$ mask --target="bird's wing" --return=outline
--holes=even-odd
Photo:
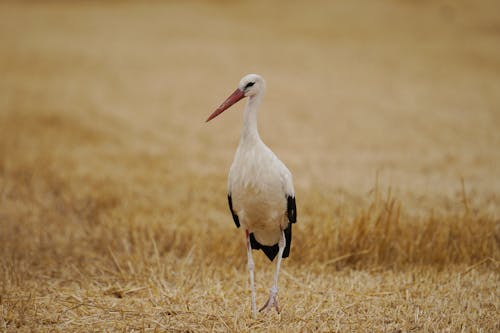
[[[282,179],[283,188],[287,202],[287,215],[289,222],[294,223],[296,222],[297,213],[296,208],[295,193],[293,183],[292,174],[284,164],[282,164],[281,181]]]
[[[233,208],[232,198],[231,196],[232,190],[231,186],[233,182],[233,175],[234,161],[230,169],[227,186],[228,200],[229,208],[233,218],[233,220],[237,228],[241,227],[240,226],[239,218],[238,216],[235,212]]]
[[[288,227],[284,231],[285,236],[286,240],[286,245],[283,254],[283,259],[289,256],[290,252],[292,237],[292,227],[293,223],[296,223],[297,215],[295,196],[292,175],[290,171],[283,164],[284,168],[282,179],[286,199],[287,203],[287,215],[289,222]]]
[[[239,219],[236,213],[234,212],[232,202],[231,193],[228,193],[228,202],[229,206],[234,222],[238,229],[240,226],[240,224]]]
[[[280,176],[283,190],[286,195],[294,197],[295,195],[294,187],[293,182],[293,178],[291,173],[285,165],[285,164],[278,159],[277,158],[277,162],[279,166],[278,168],[280,171]]]
[[[292,223],[290,223],[286,229],[284,231],[285,236],[286,240],[286,245],[282,257],[285,258],[289,257],[290,253],[292,237]]]
[[[287,196],[287,215],[290,223],[296,223],[297,214],[295,198],[294,196]]]

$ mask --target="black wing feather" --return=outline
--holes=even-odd
[[[233,210],[231,194],[228,194],[228,200],[229,206],[234,222],[238,229],[240,226],[240,224],[238,216],[237,216]]]
[[[285,258],[289,257],[291,247],[292,235],[292,223],[289,223],[288,227],[284,230],[285,237],[286,239],[286,244],[285,248],[283,252],[283,256],[281,257]]]
[[[293,196],[288,196],[287,194],[287,212],[288,218],[291,223],[296,223],[296,219],[297,215],[295,197]]]

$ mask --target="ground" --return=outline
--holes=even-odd
[[[340,2],[327,1],[274,3],[256,0],[251,2],[212,1],[168,2],[6,2],[0,3],[0,330],[7,332],[40,331],[80,332],[95,331],[263,331],[490,332],[499,331],[500,283],[500,30],[498,2],[366,1]],[[294,173],[298,214],[290,258],[283,262],[279,285],[280,314],[272,312],[252,318],[243,230],[235,229],[226,201],[226,175],[239,139],[243,102],[207,124],[203,121],[236,87],[241,77],[254,71],[267,79],[267,92],[259,116],[261,136]],[[275,266],[261,253],[255,253],[258,306],[265,302]]]

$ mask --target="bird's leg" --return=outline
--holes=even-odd
[[[250,278],[251,295],[252,307],[252,315],[255,319],[256,315],[256,296],[254,282],[254,263],[252,255],[252,250],[250,240],[249,232],[250,231],[246,230],[246,239],[247,249],[248,263],[248,267]]]
[[[283,253],[286,243],[286,239],[283,231],[282,230],[280,239],[278,244],[279,248],[276,270],[274,276],[274,283],[270,290],[270,294],[269,298],[262,308],[259,310],[260,312],[264,310],[268,311],[270,309],[274,307],[279,314],[280,310],[278,304],[277,296],[278,292],[278,278],[282,257]]]

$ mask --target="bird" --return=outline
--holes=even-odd
[[[273,283],[269,291],[269,297],[266,303],[258,310],[268,312],[273,308],[280,314],[280,308],[278,302],[278,279],[282,258],[287,258],[290,254],[292,235],[292,224],[296,223],[297,215],[294,186],[291,172],[262,140],[259,134],[257,120],[258,110],[266,90],[266,81],[258,74],[248,74],[241,79],[236,90],[207,118],[206,123],[216,117],[242,99],[247,98],[239,144],[229,171],[227,186],[227,196],[230,213],[237,228],[242,227],[245,231],[247,256],[247,264],[250,282],[252,315],[256,318],[256,296],[254,280],[254,272],[255,266],[251,250],[262,250],[271,262],[277,257]]]

